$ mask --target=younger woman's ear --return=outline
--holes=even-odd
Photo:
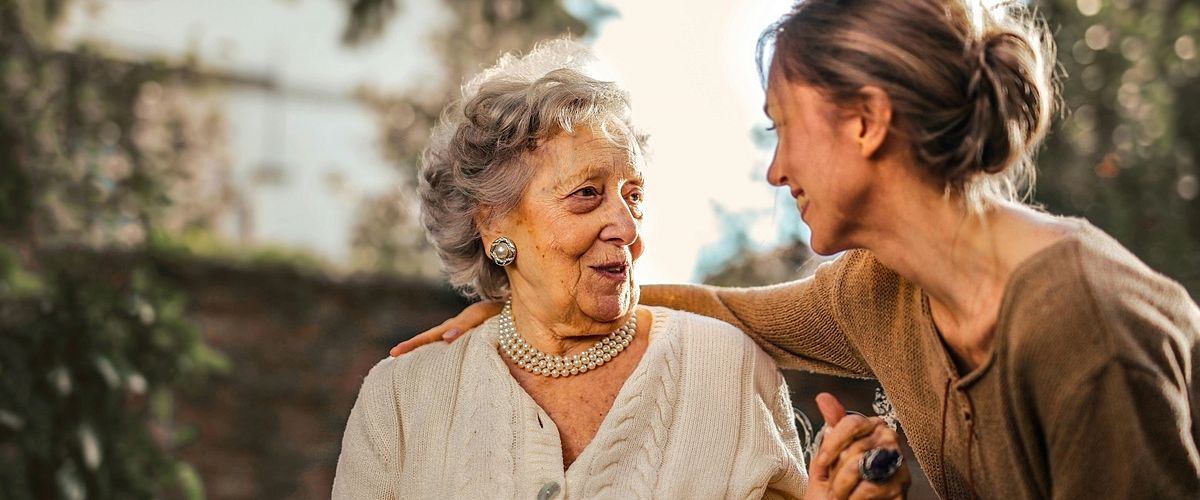
[[[860,91],[861,99],[855,110],[858,116],[859,125],[856,139],[859,145],[860,152],[864,158],[869,158],[878,153],[885,143],[889,134],[892,116],[892,107],[890,99],[886,92],[881,88],[876,86],[864,86]]]

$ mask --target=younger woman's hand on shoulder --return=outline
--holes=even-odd
[[[501,311],[503,304],[497,301],[481,301],[468,306],[456,316],[405,341],[399,343],[390,350],[390,355],[394,358],[424,345],[439,341],[444,341],[451,343],[461,337],[463,333],[481,324],[489,318],[497,314]]]

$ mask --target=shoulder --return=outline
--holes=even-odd
[[[672,350],[686,373],[689,380],[704,384],[711,389],[716,380],[742,380],[739,391],[732,391],[746,397],[754,396],[772,401],[779,396],[781,387],[785,398],[787,393],[785,381],[775,361],[741,330],[723,321],[687,312],[654,306],[651,310],[657,323],[652,327],[654,334],[664,337],[654,341],[677,347]]]
[[[1176,362],[1171,359],[1193,350],[1200,339],[1200,312],[1183,287],[1151,269],[1107,234],[1083,221],[1078,231],[1034,256],[1014,274],[1006,308],[1013,344],[1017,352],[1036,358],[1067,355],[1080,362],[1070,364],[1083,369],[1098,368],[1113,362],[1139,369],[1156,370]]]
[[[842,311],[853,317],[864,314],[852,314],[866,312],[869,318],[884,312],[892,312],[899,308],[911,306],[911,292],[915,289],[913,284],[885,265],[869,251],[859,249],[841,255],[835,262],[839,264],[838,275],[833,277],[838,288],[836,291]]]
[[[464,333],[457,342],[452,343],[442,342],[436,342],[424,345],[410,352],[396,358],[392,358],[395,362],[392,369],[396,372],[409,376],[421,377],[433,375],[437,375],[441,372],[452,369],[460,365],[464,357],[477,348],[478,343],[486,343],[491,322],[490,320]]]
[[[480,346],[476,344],[488,342],[486,332],[480,332],[488,323],[466,333],[455,343],[437,342],[423,346],[401,356],[381,360],[371,369],[364,379],[360,393],[360,402],[378,402],[378,406],[391,410],[407,400],[419,397],[427,397],[431,394],[444,394],[448,391],[438,391],[438,387],[457,384],[468,356]]]
[[[741,330],[731,324],[709,317],[683,311],[659,307],[651,307],[656,324],[652,328],[655,335],[666,336],[663,340],[681,346],[678,353],[687,360],[688,364],[708,368],[714,367],[719,370],[731,364],[749,362],[756,366],[776,371],[777,365],[754,341]]]
[[[655,335],[664,335],[669,337],[680,336],[688,338],[701,335],[708,339],[714,347],[718,346],[737,349],[756,348],[756,344],[738,328],[721,320],[685,311],[660,307],[649,307],[655,323],[651,328]]]
[[[1200,341],[1200,310],[1185,289],[1177,282],[1153,270],[1112,238],[1098,229],[1090,228],[1081,237],[1070,242],[1078,258],[1080,288],[1085,287],[1093,305],[1097,322],[1122,361],[1136,365],[1160,365],[1167,360],[1151,359],[1162,355],[1165,342],[1172,351],[1191,351]]]
[[[838,258],[838,274],[834,277],[837,288],[833,300],[834,310],[850,335],[863,334],[877,338],[880,331],[903,331],[907,323],[920,314],[920,292],[916,286],[879,261],[872,252],[865,250],[848,251]]]
[[[1138,309],[1150,306],[1169,317],[1174,322],[1196,311],[1196,306],[1184,288],[1177,282],[1153,270],[1107,234],[1090,225],[1076,237],[1070,239],[1067,246],[1077,264],[1074,278],[1085,287],[1096,304],[1105,313],[1111,312],[1117,315],[1139,314]]]

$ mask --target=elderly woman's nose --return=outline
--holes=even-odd
[[[606,223],[600,234],[601,239],[624,245],[632,244],[638,238],[639,230],[638,218],[634,214],[634,209],[623,200],[610,204],[606,213]]]

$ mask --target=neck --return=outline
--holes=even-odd
[[[522,300],[522,297],[538,297],[533,294],[520,294],[514,290],[512,301],[513,324],[519,334],[533,347],[547,354],[566,356],[582,352],[625,324],[634,312],[633,308],[616,320],[610,322],[596,321],[577,311],[562,313],[560,308],[554,308],[534,300]]]
[[[934,322],[960,368],[973,369],[990,356],[996,323],[1005,289],[1013,270],[1026,258],[1061,236],[1053,234],[1054,219],[1019,205],[993,202],[980,213],[969,212],[960,200],[945,197],[941,192],[925,188],[918,197],[911,194],[918,190],[896,189],[906,194],[903,200],[891,200],[885,216],[876,217],[871,233],[862,235],[860,246],[871,250],[879,261],[919,287],[929,296]]]
[[[874,237],[864,243],[864,247],[871,249],[882,263],[921,287],[930,297],[943,305],[955,316],[967,316],[976,309],[980,298],[986,295],[988,291],[1003,287],[1010,269],[1002,257],[995,234],[995,208],[982,215],[970,214],[953,200],[942,200],[928,199],[906,204],[899,210],[891,210],[886,222]]]

